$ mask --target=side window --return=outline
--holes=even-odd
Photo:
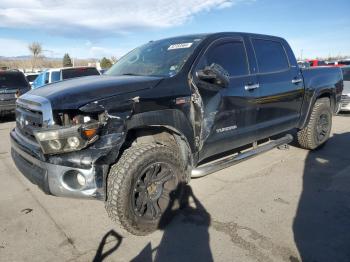
[[[228,42],[219,44],[213,47],[207,52],[206,57],[206,65],[210,65],[213,63],[219,64],[221,66],[227,71],[229,72],[230,76],[240,76],[249,74],[247,58],[245,48],[243,42],[238,41],[236,42]]]
[[[53,71],[51,74],[51,81],[54,82],[60,81],[60,71]]]
[[[284,49],[280,42],[274,41],[258,39],[252,39],[253,44],[260,73],[266,73],[280,71],[285,70],[289,68],[289,63]]]

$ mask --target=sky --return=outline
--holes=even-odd
[[[133,0],[0,0],[0,56],[14,56],[29,55],[28,44],[34,41],[41,43],[46,57],[63,57],[64,53],[69,53],[72,58],[97,58],[114,56],[118,58],[134,48],[149,41],[173,36],[191,34],[229,31],[236,32],[248,32],[281,36],[287,39],[294,51],[297,57],[310,58],[343,55],[350,55],[350,0],[295,0],[289,1],[271,0]]]

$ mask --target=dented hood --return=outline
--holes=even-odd
[[[156,86],[162,79],[161,77],[131,76],[112,76],[102,75],[100,76],[92,76],[73,79],[55,83],[36,89],[29,91],[30,94],[44,97],[50,100],[53,110],[72,109],[77,109],[90,102],[96,101],[113,96],[148,89]]]

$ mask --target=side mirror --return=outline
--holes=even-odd
[[[217,64],[214,63],[209,66],[207,66],[202,70],[198,70],[196,73],[197,77],[201,80],[208,83],[219,86],[225,88],[229,86],[230,79],[229,78],[229,74],[224,68]]]

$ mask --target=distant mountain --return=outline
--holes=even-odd
[[[11,61],[17,60],[15,61],[19,60],[23,61],[24,60],[29,60],[33,57],[28,55],[24,55],[22,56],[14,56],[10,57],[4,56],[0,56],[0,60],[6,61],[13,60]],[[60,61],[64,58],[50,57],[45,57],[44,56],[45,60],[54,61]],[[85,60],[98,61],[100,60],[96,58],[92,58],[80,59],[78,58],[78,60]]]
[[[31,56],[18,56],[12,57],[0,56],[0,59],[3,60],[27,60],[31,59]]]
[[[16,60],[14,61],[21,60],[30,60],[32,57],[28,55],[24,55],[22,56],[16,56],[10,57],[4,56],[0,56],[0,60],[6,60],[4,61],[11,60]],[[60,60],[62,60],[62,58],[57,58],[43,57],[47,60],[55,61]]]

